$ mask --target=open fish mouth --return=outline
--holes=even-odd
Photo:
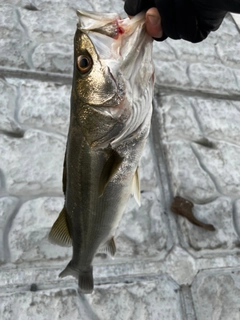
[[[104,14],[106,24],[102,24],[102,14],[96,14],[89,11],[84,12],[80,10],[77,10],[77,14],[80,18],[81,20],[82,21],[77,24],[77,27],[81,29],[83,32],[91,30],[92,32],[96,32],[110,37],[114,39],[117,39],[120,34],[124,33],[124,29],[121,26],[121,21],[122,21],[119,15],[110,13],[108,14]],[[92,19],[92,22],[90,22],[90,19]]]

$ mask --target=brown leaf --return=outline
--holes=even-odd
[[[176,196],[171,206],[171,211],[186,218],[192,223],[207,230],[211,231],[215,231],[215,227],[214,226],[210,224],[206,224],[198,220],[194,215],[192,211],[194,206],[193,203],[179,196]]]

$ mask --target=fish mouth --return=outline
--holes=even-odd
[[[124,32],[123,28],[120,27],[118,21],[120,20],[115,20],[115,21],[108,23],[105,25],[99,28],[93,29],[91,31],[100,33],[110,37],[116,40],[118,39],[119,35],[123,34]]]
[[[121,20],[120,16],[117,14],[111,14],[111,13],[102,15],[102,14],[97,13],[93,13],[89,11],[85,11],[77,10],[77,14],[79,18],[79,22],[77,25],[78,29],[79,29],[84,32],[85,31],[90,31],[100,33],[107,36],[117,40],[119,36],[120,35],[124,33],[124,30],[119,23]],[[85,19],[83,18],[88,18],[89,21],[86,25],[86,22],[81,20]],[[108,21],[104,24],[102,23],[103,19],[104,20]],[[91,23],[91,20],[94,21],[94,24]]]

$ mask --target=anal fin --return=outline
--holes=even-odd
[[[79,274],[78,270],[77,270],[73,268],[72,268],[71,264],[71,260],[68,265],[66,267],[59,275],[60,278],[63,278],[68,276],[72,276],[76,278],[77,280],[79,276]]]
[[[59,216],[53,225],[50,232],[48,237],[50,242],[61,246],[68,247],[72,245],[72,241],[67,224],[67,215],[65,207],[64,207],[60,213]]]
[[[116,246],[115,241],[113,236],[104,246],[100,247],[99,251],[97,252],[102,253],[106,253],[110,255],[113,258],[116,253]]]

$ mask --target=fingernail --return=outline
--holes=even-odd
[[[147,15],[147,19],[152,26],[157,26],[155,25],[159,24],[159,18],[155,16],[151,15]]]

